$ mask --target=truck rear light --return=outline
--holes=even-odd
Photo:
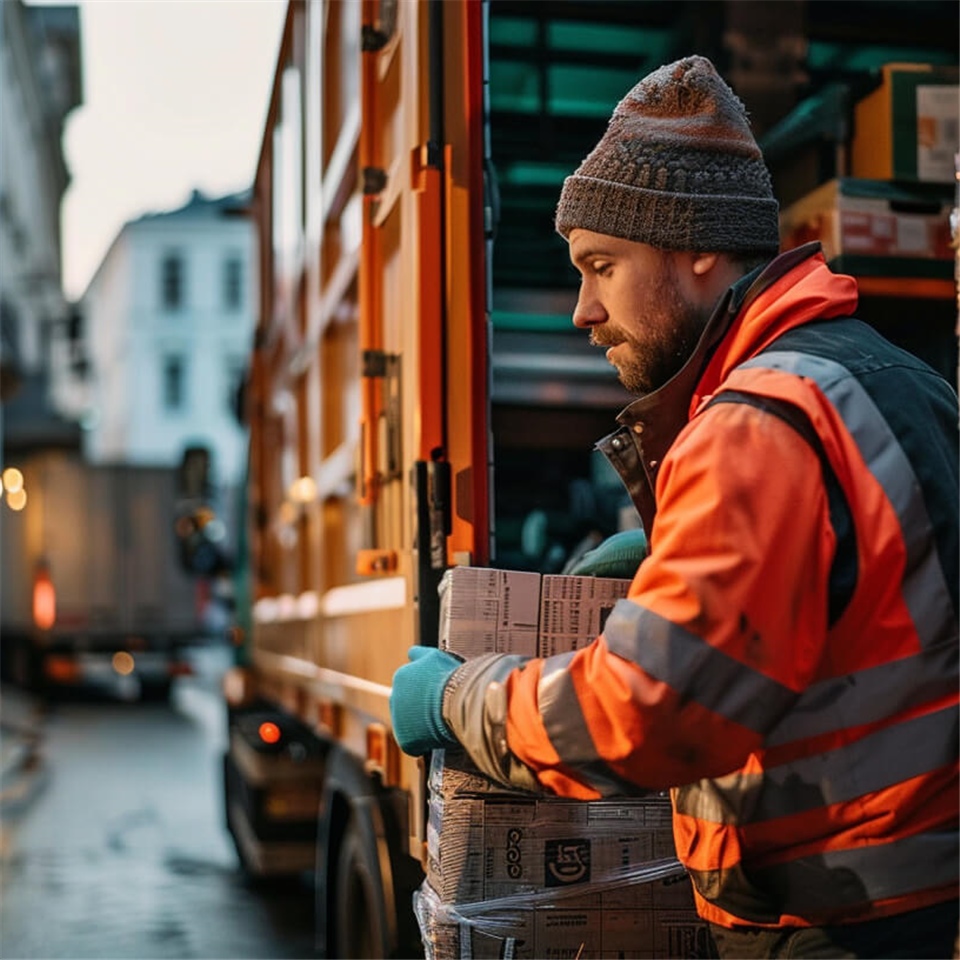
[[[264,721],[259,725],[258,730],[259,737],[264,743],[272,745],[276,744],[280,741],[282,734],[278,725],[270,721]]]
[[[80,668],[78,663],[70,657],[60,656],[47,656],[44,662],[44,671],[47,677],[55,682],[64,683],[73,683],[80,679]]]
[[[128,651],[118,651],[111,657],[111,665],[115,672],[121,676],[127,676],[133,673],[135,666],[134,658]]]
[[[42,562],[37,566],[34,577],[32,606],[34,623],[38,630],[45,631],[51,629],[56,621],[56,593],[46,563]]]

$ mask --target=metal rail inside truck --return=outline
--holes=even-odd
[[[626,501],[590,452],[627,399],[603,357],[570,322],[577,283],[551,219],[560,185],[602,134],[614,105],[638,79],[662,63],[695,51],[712,57],[746,102],[770,161],[783,208],[835,176],[846,175],[854,103],[882,83],[880,67],[889,58],[956,70],[955,3],[525,2],[518,0],[295,0],[288,7],[250,208],[259,236],[260,305],[244,401],[250,441],[237,597],[245,635],[236,666],[223,679],[231,730],[224,765],[226,821],[245,869],[257,876],[314,871],[318,949],[333,957],[415,956],[422,950],[410,896],[422,879],[426,803],[423,765],[401,754],[391,734],[388,701],[392,675],[414,643],[436,644],[439,581],[446,568],[460,563],[555,572],[583,537],[615,533]],[[951,259],[867,255],[843,261],[862,281],[861,314],[953,375],[956,369],[955,300]],[[923,215],[937,216],[943,192],[930,189],[913,198]]]

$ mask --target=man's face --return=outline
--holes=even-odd
[[[607,348],[606,359],[618,370],[620,382],[633,394],[642,396],[661,387],[680,369],[691,354],[711,313],[712,309],[685,296],[678,272],[678,255],[643,244],[576,228],[569,234],[570,259],[581,275],[581,286],[573,320],[576,326],[589,330],[591,344]]]

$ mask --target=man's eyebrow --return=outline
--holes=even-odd
[[[575,252],[571,250],[571,259],[574,264],[578,265],[596,257],[612,258],[614,255],[613,251],[602,246],[591,246]]]

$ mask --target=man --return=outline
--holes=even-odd
[[[583,279],[573,319],[601,347],[637,400],[619,415],[619,429],[600,443],[634,496],[651,548],[598,639],[585,650],[541,660],[491,654],[464,663],[441,651],[417,647],[395,676],[391,707],[399,745],[414,756],[459,740],[486,774],[501,782],[583,799],[672,787],[676,851],[692,878],[697,904],[724,956],[950,957],[958,926],[958,449],[956,396],[942,377],[856,320],[856,281],[830,272],[816,243],[778,256],[778,215],[770,180],[740,102],[704,57],[690,57],[661,68],[640,82],[617,107],[604,136],[562,189],[555,222]]]

